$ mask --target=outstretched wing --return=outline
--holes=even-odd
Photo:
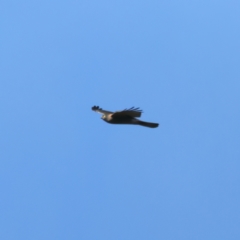
[[[140,117],[142,112],[143,111],[138,108],[135,108],[133,107],[129,109],[125,109],[122,111],[118,111],[113,113],[112,117],[114,118],[115,117],[122,117],[127,116],[136,117]]]
[[[114,112],[107,111],[100,108],[98,107],[100,106],[93,106],[92,109],[94,111],[105,115],[107,114],[111,114]]]

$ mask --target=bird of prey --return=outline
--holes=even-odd
[[[142,110],[133,107],[129,109],[125,109],[121,111],[112,112],[101,109],[99,106],[94,106],[93,105],[92,110],[102,114],[102,116],[101,118],[108,123],[115,124],[130,124],[139,125],[147,127],[154,128],[158,127],[159,124],[158,123],[154,123],[141,121],[136,118],[139,118],[141,116]]]

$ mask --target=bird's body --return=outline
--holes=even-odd
[[[153,123],[141,121],[136,118],[139,117],[140,117],[142,112],[139,108],[135,108],[133,107],[129,109],[126,109],[122,111],[113,112],[107,111],[102,109],[97,106],[93,106],[92,109],[94,111],[98,112],[102,114],[102,116],[101,118],[108,123],[115,124],[128,124],[139,125],[147,127],[154,128],[158,127],[159,124],[157,123]]]

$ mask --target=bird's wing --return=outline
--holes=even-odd
[[[114,112],[112,116],[113,118],[116,117],[121,117],[128,116],[135,117],[139,117],[141,116],[142,110],[138,109],[140,108],[135,108],[133,107],[129,109],[125,109],[121,111]]]
[[[107,111],[100,108],[98,107],[100,106],[94,106],[93,105],[92,110],[105,115],[107,114],[111,114],[114,112]]]

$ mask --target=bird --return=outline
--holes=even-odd
[[[92,109],[94,111],[102,114],[101,119],[102,119],[108,123],[115,124],[127,124],[138,125],[151,128],[155,128],[159,126],[159,124],[158,123],[154,123],[142,121],[138,120],[137,118],[141,117],[142,112],[143,111],[138,108],[133,107],[128,109],[125,109],[121,111],[117,111],[113,112],[105,110],[104,110],[98,106],[93,106]]]

